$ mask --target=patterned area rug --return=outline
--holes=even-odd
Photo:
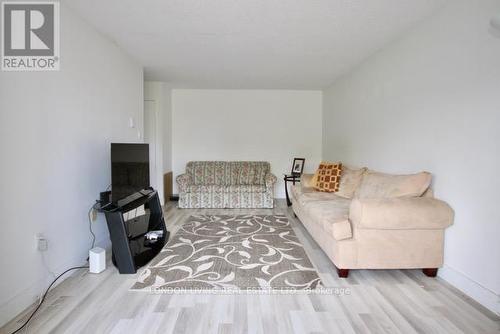
[[[268,289],[305,290],[320,287],[320,279],[293,230],[286,216],[282,215],[239,215],[235,216],[219,215],[193,215],[171,239],[160,253],[140,275],[132,290],[157,291],[175,289],[198,290],[229,289],[243,290],[248,289],[257,290]]]

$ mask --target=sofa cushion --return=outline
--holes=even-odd
[[[228,164],[227,162],[219,161],[191,161],[186,164],[186,174],[191,176],[192,181],[194,185],[226,185],[230,183],[230,178]]]
[[[227,186],[221,185],[189,185],[186,192],[193,193],[205,193],[222,192],[226,191]]]
[[[264,185],[266,184],[266,176],[271,173],[270,172],[270,167],[268,163],[261,163],[263,164],[258,164],[254,166],[254,177],[253,184]]]
[[[316,187],[319,177],[319,167],[312,176],[310,180],[311,187]]]
[[[330,201],[340,199],[344,199],[338,196],[334,193],[326,192],[320,192],[313,188],[301,188],[301,190],[297,192],[297,198],[298,202],[302,205],[305,205],[306,203],[318,201]]]
[[[342,171],[340,179],[339,188],[336,194],[341,197],[349,199],[353,198],[355,191],[361,183],[363,176],[367,169],[368,168],[363,168],[359,169],[351,168],[345,165],[342,166]]]
[[[321,162],[317,172],[318,176],[315,187],[317,190],[327,192],[334,192],[338,191],[338,190],[342,168],[342,163],[337,163]]]
[[[188,162],[186,166],[186,174],[191,175],[192,177],[193,184],[196,185],[208,184],[209,179],[210,178],[206,176],[206,165],[198,162]],[[208,166],[209,167],[212,165]]]
[[[265,177],[270,171],[270,165],[268,162],[256,161],[192,161],[187,163],[186,168],[186,174],[191,176],[192,181],[194,185],[236,185],[240,184],[249,185],[257,184],[261,185],[265,185]]]
[[[231,185],[227,187],[228,192],[239,193],[247,193],[254,192],[258,193],[265,192],[266,190],[266,186],[264,185]]]
[[[220,192],[248,193],[253,192],[260,193],[266,191],[266,187],[263,185],[232,185],[228,186],[218,185],[192,185],[188,187],[187,192],[193,193]]]
[[[304,206],[304,211],[312,217],[316,218],[320,221],[329,221],[334,222],[347,219],[349,212],[350,200],[345,199],[338,197],[334,200],[324,200],[307,202]]]
[[[355,192],[355,197],[362,199],[371,198],[387,198],[410,197],[419,197],[425,192],[430,185],[432,177],[430,173],[426,172],[422,172],[408,175],[394,175],[381,173],[372,171],[369,171],[364,174],[360,185]]]
[[[238,172],[238,176],[237,185],[248,185],[255,184],[256,180],[255,178],[256,174],[256,168],[253,166],[247,163],[245,163],[239,168]]]
[[[252,161],[236,161],[232,162],[228,162],[230,171],[230,185],[237,185],[241,184],[245,185],[254,184],[265,185],[265,175],[270,172],[270,165],[268,162]]]
[[[304,193],[309,193],[318,192],[317,190],[311,187],[304,187],[301,183],[297,183],[297,184],[291,186],[290,189],[290,195],[292,199],[298,201],[300,198]]]
[[[333,200],[309,202],[304,205],[304,211],[316,222],[322,227],[324,231],[334,237],[335,240],[340,240],[352,237],[352,232],[350,224],[348,220],[350,200],[338,197]]]
[[[314,180],[314,174],[305,174],[305,173],[301,175],[300,180],[300,185],[303,187],[309,188],[313,188],[314,187],[316,182]]]

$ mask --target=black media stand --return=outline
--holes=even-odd
[[[96,208],[105,214],[112,244],[112,256],[113,262],[121,274],[131,274],[136,273],[137,268],[143,266],[159,253],[167,241],[170,233],[166,230],[162,209],[157,192],[153,190],[145,190],[134,194],[119,202],[119,204],[109,204]],[[124,213],[134,210],[144,204],[146,214],[124,221]],[[147,233],[152,231],[163,231],[163,236],[156,239],[147,237]]]

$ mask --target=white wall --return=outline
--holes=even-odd
[[[434,185],[436,196],[449,202],[456,212],[455,224],[447,230],[445,245],[445,267],[439,272],[441,276],[491,309],[499,312],[498,295],[500,291],[500,242],[499,179],[500,159],[498,147],[500,140],[500,39],[488,31],[490,16],[500,13],[500,2],[493,0],[470,1],[461,0],[454,2],[411,32],[401,40],[385,48],[324,92],[324,126],[323,157],[332,160],[340,160],[359,165],[365,165],[377,170],[400,173],[428,170],[434,174]]]
[[[159,160],[158,165],[160,172],[158,176],[158,192],[160,197],[161,203],[164,203],[163,184],[163,174],[172,171],[172,119],[171,96],[171,88],[169,83],[154,81],[144,81],[144,101],[152,101],[155,103],[157,110],[158,123],[156,128],[158,140],[157,141],[159,150],[158,155]]]
[[[162,91],[163,101],[163,135],[163,173],[172,172],[172,127],[173,129],[172,120],[172,101],[171,97],[172,93],[172,87],[167,83],[163,83]]]
[[[0,213],[2,211],[0,241],[0,326],[33,302],[35,296],[46,288],[52,277],[43,265],[41,254],[35,250],[34,234],[43,232],[49,241],[49,249],[44,255],[47,267],[57,275],[71,266],[84,264],[91,241],[87,217],[89,208],[110,183],[110,142],[139,142],[138,131],[142,131],[143,107],[143,74],[140,66],[61,3],[61,70],[57,72],[0,72]],[[109,237],[104,220],[101,216],[94,226],[98,245],[109,245]],[[128,117],[133,117],[136,125],[134,129],[128,127]]]
[[[261,160],[270,162],[272,171],[278,178],[275,196],[284,199],[283,173],[290,173],[293,157],[302,157],[306,159],[306,170],[311,171],[318,167],[321,156],[321,129],[322,93],[318,91],[260,90],[176,90],[172,91],[173,125],[173,137],[172,156],[174,177],[184,172],[186,163],[192,160]],[[176,184],[173,193],[177,193]]]

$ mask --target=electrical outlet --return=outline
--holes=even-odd
[[[91,221],[94,222],[97,220],[97,210],[93,208],[91,211]]]
[[[36,249],[41,252],[47,251],[48,249],[48,241],[43,234],[39,233],[35,235],[35,241]]]

